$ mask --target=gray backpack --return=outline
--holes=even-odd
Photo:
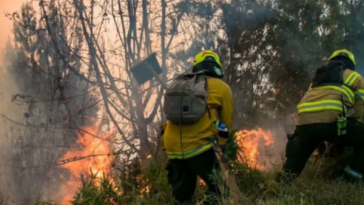
[[[195,123],[198,121],[208,112],[210,113],[207,106],[208,89],[207,80],[206,76],[201,71],[197,73],[190,73],[181,75],[175,79],[164,95],[164,110],[167,119],[173,123],[181,125],[190,125]]]

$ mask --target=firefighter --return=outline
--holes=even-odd
[[[341,49],[334,52],[325,65],[319,68],[316,72],[309,89],[305,94],[303,98],[297,106],[298,112],[298,117],[294,134],[288,141],[286,148],[286,160],[283,167],[283,171],[275,178],[278,182],[283,181],[288,183],[298,177],[303,169],[308,159],[316,148],[325,141],[346,146],[353,147],[353,153],[351,162],[347,165],[343,171],[343,178],[351,182],[359,181],[363,178],[364,164],[364,124],[360,123],[363,109],[364,91],[364,79],[359,73],[355,72],[356,63],[354,55],[349,51],[345,49]]]
[[[183,125],[175,124],[168,121],[162,135],[163,145],[169,160],[166,168],[168,172],[168,181],[172,188],[172,193],[173,197],[177,203],[190,203],[194,194],[198,177],[204,181],[208,187],[206,194],[210,198],[217,198],[221,196],[220,191],[212,178],[213,170],[219,168],[218,162],[209,139],[213,136],[218,136],[218,130],[216,129],[215,124],[218,120],[226,125],[229,130],[231,126],[233,113],[232,93],[229,85],[222,81],[223,74],[219,56],[213,52],[209,50],[198,53],[195,57],[193,65],[192,72],[196,72],[203,71],[207,77],[208,91],[207,105],[209,110],[201,119],[194,124],[188,125]],[[224,146],[227,140],[219,137],[218,137],[219,145]],[[216,204],[211,200],[205,200],[204,204]]]

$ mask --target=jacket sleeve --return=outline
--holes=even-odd
[[[354,106],[355,114],[358,118],[359,121],[364,122],[364,78],[359,74],[355,72],[355,80],[352,85],[355,91],[355,102]]]
[[[356,100],[360,100],[364,101],[364,79],[361,75],[357,73],[358,77],[355,80],[353,84],[353,88],[355,89],[355,94]]]
[[[232,122],[233,118],[233,103],[232,94],[231,90],[229,86],[225,86],[228,88],[226,89],[224,89],[222,95],[222,105],[220,111],[219,109],[219,113],[220,123],[221,123],[225,124],[228,130],[231,131]],[[218,137],[219,143],[221,145],[225,145],[226,143],[226,139]]]

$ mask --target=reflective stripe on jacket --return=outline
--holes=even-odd
[[[362,105],[357,105],[357,101],[360,100],[364,102],[364,81],[362,76],[358,73],[352,70],[346,69],[343,73],[343,85],[331,85],[321,86],[316,88],[312,88],[310,84],[309,90],[305,94],[303,98],[297,106],[298,116],[297,125],[325,122],[331,122],[336,121],[337,117],[342,114],[344,109],[346,116],[353,116],[358,110],[364,111],[364,109],[362,109]],[[354,113],[354,109],[355,105],[357,108]]]
[[[350,103],[353,105],[355,101],[355,95],[353,91],[348,87],[344,85],[340,86],[337,86],[330,85],[326,86],[322,86],[315,88],[313,88],[313,90],[318,89],[331,89],[339,91],[346,96]]]
[[[346,113],[346,106],[344,106],[340,100],[321,100],[319,101],[313,102],[309,102],[301,103],[297,106],[298,112],[298,113],[309,112],[314,112],[326,110],[336,110],[342,112],[343,112],[343,106],[344,108]]]
[[[211,148],[212,148],[212,143],[208,143],[208,144],[202,146],[194,149],[192,149],[186,152],[168,152],[168,151],[166,152],[168,156],[169,159],[175,159],[190,158],[194,156],[198,155],[206,151]]]
[[[321,100],[310,101],[306,102],[302,100],[298,105],[297,107],[298,111],[299,114],[305,112],[314,112],[326,110],[335,110],[343,112],[343,106],[345,110],[346,113],[346,106],[343,105],[340,96],[339,99],[332,99],[328,98],[326,99],[323,95],[323,99]],[[337,94],[343,94],[348,102],[350,107],[353,107],[355,102],[355,95],[353,91],[348,87],[344,85],[340,86],[330,85],[326,85],[328,86],[323,86],[315,88],[310,88],[309,92],[314,93],[314,91],[319,90],[332,90],[340,92]],[[325,91],[321,93],[325,94]],[[344,96],[343,99],[344,101]]]
[[[356,72],[352,72],[346,79],[344,82],[345,85],[352,86],[355,81],[359,76],[360,78],[360,74],[359,74]]]
[[[364,100],[364,89],[358,89],[355,94],[356,100]]]

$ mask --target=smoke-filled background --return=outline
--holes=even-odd
[[[2,122],[0,126],[0,191],[6,203],[30,205],[41,198],[65,204],[75,196],[76,201],[84,198],[76,192],[92,178],[88,173],[98,171],[96,178],[106,177],[112,179],[112,186],[121,183],[122,191],[111,188],[113,192],[126,194],[133,190],[122,181],[132,177],[118,174],[126,172],[124,168],[139,159],[143,162],[153,159],[158,162],[165,162],[165,155],[161,150],[159,127],[165,120],[163,113],[163,89],[155,79],[141,86],[137,85],[130,71],[135,64],[155,51],[163,72],[160,77],[167,82],[174,74],[190,71],[193,56],[204,49],[216,50],[222,61],[225,75],[224,79],[231,87],[234,99],[234,129],[241,130],[236,135],[240,146],[245,148],[240,154],[259,170],[266,170],[280,163],[286,140],[286,134],[293,132],[297,104],[307,88],[315,68],[319,67],[334,50],[344,48],[351,50],[356,55],[358,72],[362,72],[364,37],[364,0],[331,1],[311,0],[236,0],[232,1],[176,0],[77,0],[65,1],[61,0],[19,1],[0,0],[0,47],[2,51],[0,75],[0,113]],[[153,193],[152,185],[137,188],[144,193]],[[147,181],[133,179],[135,183],[143,184]]]

